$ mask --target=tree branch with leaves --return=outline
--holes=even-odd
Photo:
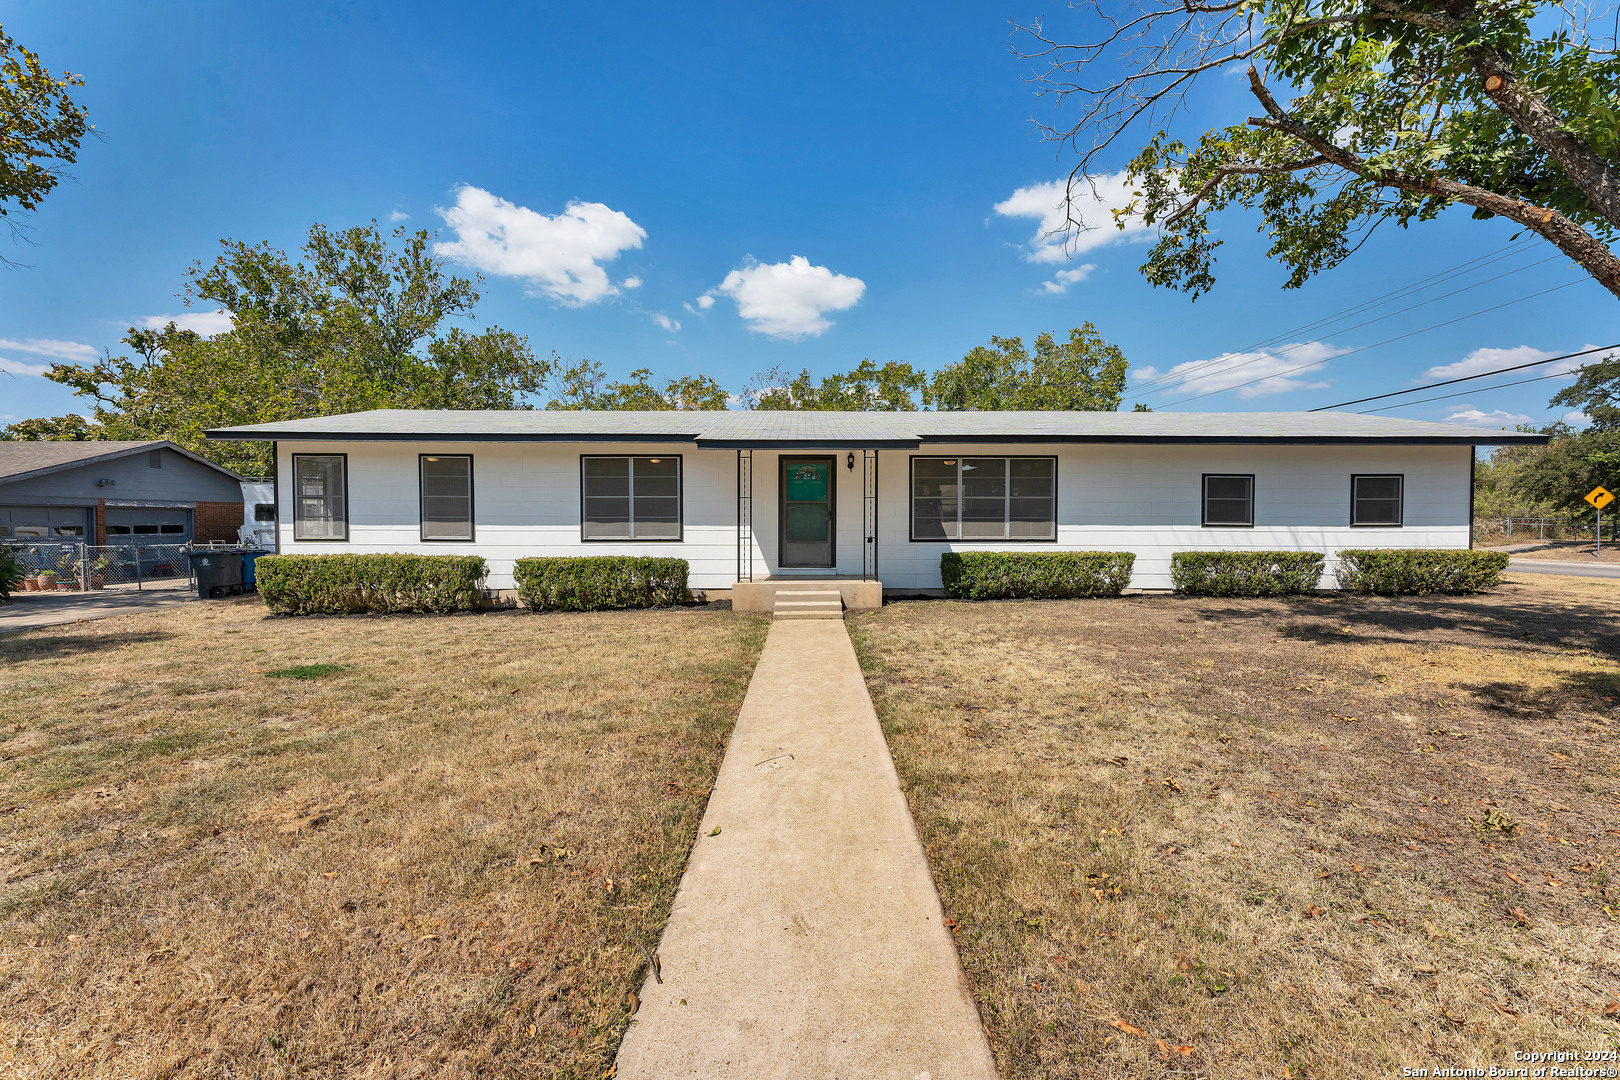
[[[1079,155],[1068,185],[1068,228],[1082,231],[1138,219],[1160,231],[1142,271],[1151,282],[1201,295],[1213,286],[1217,248],[1210,216],[1235,206],[1259,212],[1271,255],[1289,269],[1288,288],[1347,259],[1384,222],[1407,226],[1458,204],[1472,207],[1475,218],[1507,217],[1552,243],[1619,298],[1620,262],[1611,247],[1620,228],[1620,67],[1613,38],[1593,32],[1608,12],[1528,0],[1491,4],[1397,0],[1149,1],[1116,11],[1095,0],[1088,7],[1101,29],[1088,40],[1065,44],[1040,24],[1021,28],[1035,44],[1022,54],[1042,64],[1036,83],[1063,110],[1079,105],[1072,123],[1042,126],[1047,137],[1069,143]],[[1234,70],[1244,75],[1261,113],[1186,141],[1174,133],[1201,78]],[[1109,152],[1123,142],[1137,146],[1125,170],[1136,197],[1109,222],[1084,219],[1087,187]]]

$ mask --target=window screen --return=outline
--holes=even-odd
[[[1250,475],[1222,475],[1206,474],[1203,479],[1203,525],[1227,525],[1252,526],[1254,522],[1253,503],[1254,477]]]
[[[912,458],[912,540],[1055,540],[1055,458],[1045,457],[965,457],[961,458]]]
[[[582,458],[582,538],[586,540],[632,539],[637,540],[677,540],[681,538],[681,458],[677,456],[587,456]]]
[[[473,540],[473,494],[472,457],[468,455],[420,455],[421,509],[421,536],[423,540]]]
[[[346,460],[343,455],[294,455],[294,537],[298,540],[347,540]]]
[[[1352,525],[1398,525],[1402,524],[1403,477],[1399,475],[1363,475],[1352,477]]]
[[[162,468],[162,454],[161,450],[151,450],[148,455],[148,464],[150,468]]]

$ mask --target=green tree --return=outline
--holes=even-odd
[[[57,417],[25,419],[6,426],[0,426],[0,441],[42,440],[47,441],[91,441],[102,437],[98,428],[88,422],[83,416],[75,413]]]
[[[55,77],[43,65],[36,54],[19,45],[0,28],[0,216],[17,232],[13,216],[19,211],[33,211],[58,184],[64,167],[76,162],[80,144],[90,127],[86,110],[71,99],[71,89],[82,85],[82,77],[67,73]]]
[[[205,441],[204,429],[384,408],[493,409],[526,408],[552,371],[552,362],[532,356],[526,338],[495,327],[476,334],[446,321],[470,318],[479,296],[473,281],[446,275],[424,232],[382,234],[374,223],[337,232],[316,224],[297,261],[265,244],[223,241],[223,253],[208,268],[198,264],[187,274],[186,302],[216,305],[231,314],[232,329],[208,338],[171,324],[161,329],[131,329],[123,339],[132,356],[107,356],[95,364],[54,364],[46,376],[92,400],[98,436],[109,439],[166,438],[246,474],[264,474],[270,467],[268,444]]]
[[[925,401],[940,410],[1064,410],[1113,411],[1119,408],[1126,380],[1127,360],[1120,349],[1102,339],[1091,322],[1071,330],[1067,341],[1059,343],[1051,332],[1038,335],[1032,355],[1019,337],[992,337],[988,345],[975,347],[960,360],[937,371],[925,391]]]
[[[782,368],[774,368],[756,376],[744,396],[748,408],[764,410],[849,411],[914,411],[927,385],[927,376],[903,362],[889,361],[880,366],[868,358],[864,358],[853,371],[825,376],[818,382],[807,369],[791,377]]]
[[[1550,406],[1578,409],[1588,417],[1591,424],[1581,429],[1560,421],[1541,430],[1553,438],[1548,446],[1527,456],[1515,470],[1512,485],[1515,494],[1565,510],[1578,511],[1590,510],[1583,497],[1598,485],[1620,492],[1620,356],[1612,354],[1582,367],[1575,383],[1552,396]]]
[[[566,368],[556,371],[547,408],[573,410],[722,410],[728,408],[729,396],[725,389],[707,375],[683,376],[667,380],[661,388],[651,384],[651,369],[641,368],[631,372],[628,382],[610,382],[604,369],[597,361],[582,360]]]
[[[1488,457],[1476,463],[1474,513],[1478,519],[1498,519],[1510,517],[1540,517],[1550,515],[1558,508],[1547,500],[1529,495],[1521,484],[1526,468],[1545,454],[1544,448],[1537,446],[1502,446],[1494,448]],[[1532,426],[1520,426],[1520,431],[1536,431]]]
[[[1161,231],[1142,271],[1151,282],[1200,294],[1212,286],[1217,239],[1209,217],[1233,205],[1257,211],[1273,257],[1290,269],[1289,288],[1346,259],[1380,223],[1427,221],[1454,204],[1470,205],[1476,218],[1507,217],[1551,242],[1619,297],[1620,261],[1610,247],[1620,223],[1620,64],[1603,10],[1545,0],[1147,0],[1113,9],[1096,0],[1101,33],[1075,44],[1062,43],[1039,26],[1025,28],[1037,44],[1025,54],[1044,62],[1043,91],[1073,110],[1073,125],[1047,127],[1047,135],[1084,148],[1070,179],[1068,209],[1071,227],[1096,228],[1081,212],[1098,164],[1119,145],[1138,147],[1126,170],[1135,198],[1114,213],[1120,228],[1134,217]],[[1173,133],[1169,121],[1197,99],[1197,87],[1227,74],[1243,74],[1260,114],[1205,133],[1190,145]]]

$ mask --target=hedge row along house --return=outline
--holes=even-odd
[[[382,410],[209,431],[208,438],[274,441],[280,549],[284,553],[392,552],[477,554],[489,560],[489,588],[510,591],[514,561],[524,556],[661,555],[687,559],[692,589],[744,609],[769,610],[783,588],[837,589],[846,607],[875,606],[883,595],[939,591],[942,553],[969,550],[1109,550],[1135,553],[1133,588],[1169,589],[1172,552],[1202,549],[1319,551],[1330,582],[1335,552],[1345,548],[1469,548],[1475,446],[1545,443],[1541,435],[1342,413],[491,411]]]

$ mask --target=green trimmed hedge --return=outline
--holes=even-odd
[[[517,560],[514,571],[520,603],[531,610],[566,610],[577,611],[668,606],[689,600],[688,584],[689,564],[685,559],[623,556],[525,558]]]
[[[1175,590],[1188,595],[1224,597],[1262,597],[1307,594],[1315,591],[1322,576],[1324,556],[1319,552],[1246,550],[1242,551],[1186,551],[1172,553],[1171,577]]]
[[[1025,552],[971,551],[945,553],[941,558],[941,577],[947,596],[960,599],[1065,598],[1116,596],[1129,584],[1135,555],[1129,552],[1084,551],[1078,552],[1048,551]]]
[[[290,615],[376,613],[442,613],[471,610],[479,606],[487,567],[484,559],[476,556],[397,554],[311,554],[262,556],[254,563],[258,592],[272,613]]]
[[[1345,549],[1340,552],[1336,574],[1340,589],[1345,591],[1388,595],[1411,594],[1459,594],[1476,592],[1499,585],[1509,560],[1508,553],[1499,551],[1426,549]]]

